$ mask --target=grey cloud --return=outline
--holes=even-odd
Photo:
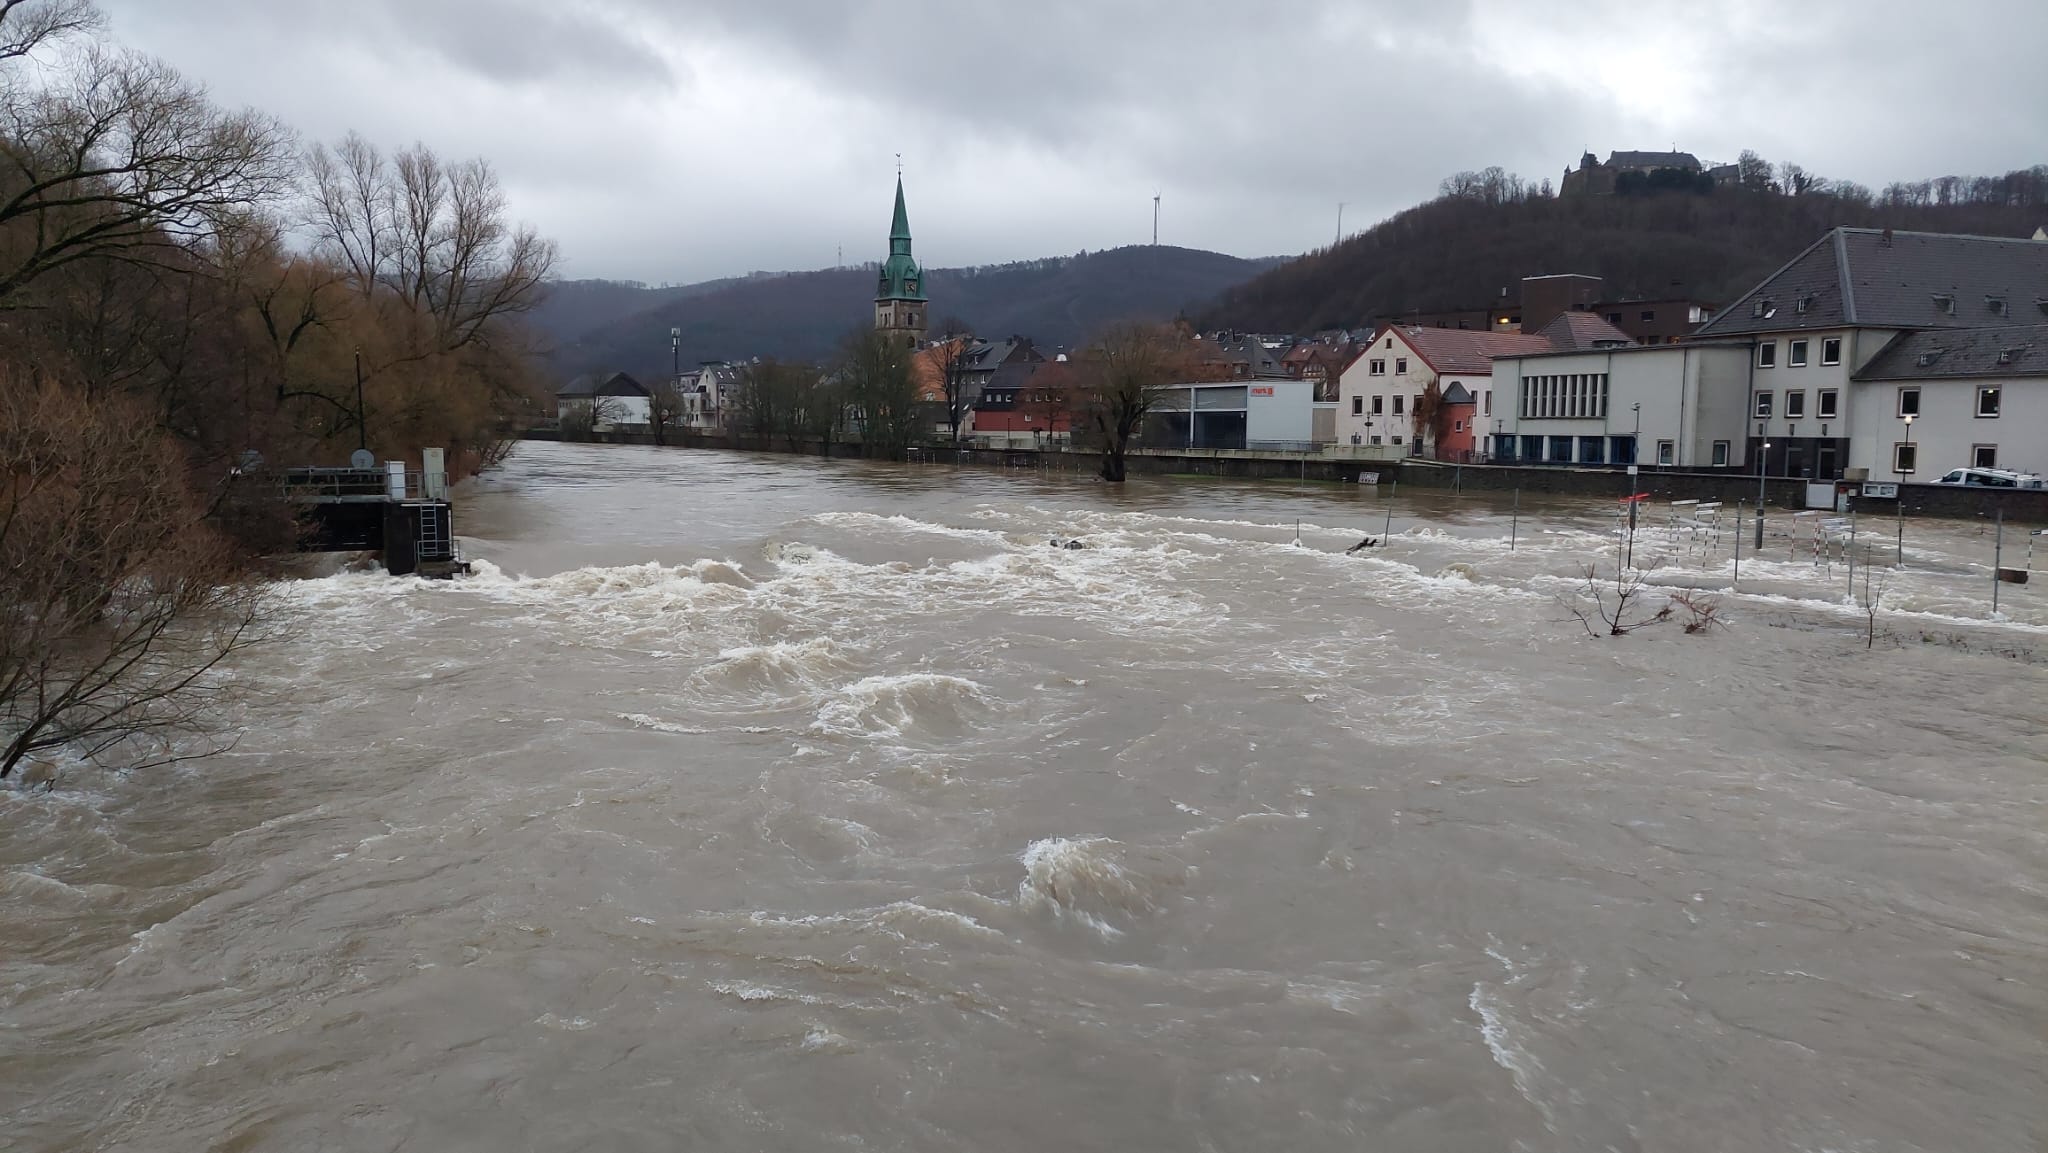
[[[1998,171],[2048,159],[2036,110],[2048,105],[2048,72],[2034,63],[2048,11],[2020,0],[1989,0],[1943,19],[1996,32],[1964,39],[1930,30],[1926,5],[1898,0],[1729,0],[1711,6],[1581,0],[1567,8],[1478,0],[1425,5],[1387,0],[604,0],[370,0],[303,11],[267,0],[106,0],[120,34],[246,102],[270,108],[324,137],[355,126],[394,146],[419,138],[455,155],[488,154],[506,174],[518,207],[563,241],[574,272],[672,280],[829,263],[841,243],[848,261],[872,258],[885,228],[892,153],[905,153],[920,253],[939,263],[984,263],[1144,240],[1154,191],[1165,196],[1168,241],[1255,256],[1326,243],[1340,199],[1353,230],[1429,195],[1445,173],[1499,163],[1533,180],[1555,177],[1584,150],[1678,146],[1723,160],[1745,147],[1867,185],[1957,171]]]

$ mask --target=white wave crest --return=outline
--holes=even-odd
[[[843,689],[819,709],[812,729],[816,732],[846,736],[873,736],[900,737],[915,729],[941,735],[962,729],[969,711],[989,703],[980,684],[962,677],[927,672],[868,677]]]
[[[1032,842],[1020,857],[1026,871],[1017,896],[1020,907],[1030,910],[1049,910],[1056,918],[1081,923],[1107,941],[1123,936],[1129,924],[1158,912],[1160,890],[1181,881],[1185,871],[1162,863],[1157,867],[1138,867],[1126,846],[1112,839],[1098,838],[1052,838]]]

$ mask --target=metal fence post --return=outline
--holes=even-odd
[[[1994,571],[1992,605],[1991,609],[1993,617],[1997,615],[1999,602],[2000,586],[2002,582],[2002,534],[2003,510],[2001,506],[1996,513],[1996,525],[1994,551]]]

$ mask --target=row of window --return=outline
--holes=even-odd
[[[1838,417],[1839,389],[1818,389],[1816,417],[1820,419],[1834,419]],[[1784,394],[1784,417],[1790,421],[1805,418],[1806,390],[1787,390]],[[1755,395],[1755,416],[1760,419],[1774,416],[1775,394],[1768,390],[1760,390]]]
[[[1902,475],[1916,472],[1918,444],[1905,442],[1896,442],[1893,447],[1893,471]],[[1971,450],[1973,468],[1997,468],[1997,444],[1974,444]]]
[[[1522,378],[1519,415],[1526,419],[1600,419],[1606,416],[1608,400],[1608,373],[1586,373],[1531,376]]]
[[[1974,413],[1977,418],[1996,418],[2001,414],[2002,390],[1999,386],[1979,386],[1976,391]],[[1896,416],[1920,416],[1920,387],[1908,386],[1897,389]],[[1820,389],[1817,393],[1817,419],[1833,419],[1838,417],[1839,392],[1835,389]],[[1806,390],[1787,390],[1784,394],[1784,417],[1790,421],[1805,417]],[[1772,390],[1760,390],[1755,393],[1754,416],[1762,420],[1773,416],[1776,396]]]
[[[1974,415],[1979,418],[1997,418],[2002,412],[2002,389],[1998,386],[1979,386],[1975,392]],[[1907,385],[1897,390],[1896,416],[1903,418],[1909,416],[1918,417],[1921,413],[1921,388]]]
[[[1386,375],[1386,360],[1382,358],[1375,358],[1368,361],[1369,376],[1377,377]],[[1393,359],[1395,364],[1395,375],[1406,375],[1408,371],[1408,362],[1406,357],[1398,357]]]
[[[1351,416],[1366,416],[1365,406],[1368,398],[1362,394],[1353,394],[1351,402]],[[1383,414],[1384,395],[1376,394],[1370,397],[1371,405],[1371,415],[1377,416]],[[1482,415],[1491,416],[1491,389],[1482,391]],[[1392,414],[1402,416],[1404,397],[1395,394],[1392,398]],[[1418,394],[1413,397],[1415,406],[1419,408],[1423,401],[1423,396]]]
[[[1788,341],[1787,367],[1806,367],[1808,363],[1810,340],[1802,338]],[[1820,365],[1832,366],[1841,364],[1842,338],[1829,336],[1821,341]],[[1778,343],[1774,340],[1759,343],[1756,352],[1756,366],[1761,369],[1775,368],[1777,364]]]
[[[1519,460],[1531,463],[1634,464],[1635,445],[1633,437],[1615,437],[1525,436],[1492,437],[1492,453],[1500,460],[1516,460],[1519,447]],[[1712,442],[1712,463],[1714,467],[1726,467],[1731,461],[1732,441],[1721,440]],[[1675,441],[1659,439],[1656,443],[1655,460],[1659,466],[1672,466],[1675,460]]]

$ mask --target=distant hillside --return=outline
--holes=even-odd
[[[789,359],[824,359],[849,330],[871,320],[875,273],[868,267],[746,278],[681,289],[634,289],[622,292],[611,282],[567,282],[535,319],[535,327],[555,340],[554,365],[563,376],[607,368],[658,377],[671,366],[669,329],[682,329],[682,362],[767,356]],[[1165,246],[1135,246],[1076,256],[981,268],[928,270],[926,284],[934,326],[958,320],[982,336],[1031,335],[1042,347],[1077,346],[1102,325],[1124,319],[1165,319],[1205,306],[1275,262]]]
[[[1407,210],[1337,246],[1288,262],[1235,288],[1199,318],[1206,325],[1269,332],[1301,332],[1362,325],[1401,312],[1489,307],[1506,287],[1514,295],[1523,276],[1562,273],[1598,274],[1615,296],[1689,297],[1724,303],[1784,263],[1828,229],[1840,225],[2026,237],[2048,219],[2048,205],[2030,196],[2008,198],[2030,203],[1912,203],[1850,187],[1842,192],[1801,192],[1723,188],[1703,194],[1671,192],[1636,196],[1558,197],[1535,194],[1502,200],[1451,194]]]

